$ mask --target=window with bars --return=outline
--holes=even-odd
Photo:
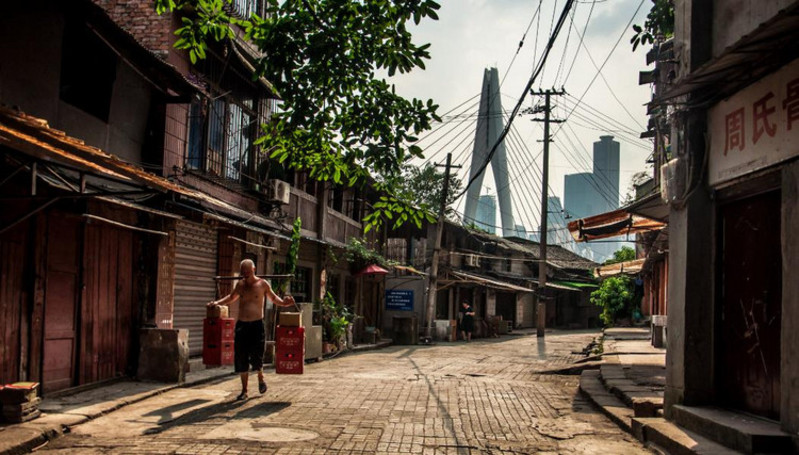
[[[294,276],[291,282],[290,289],[290,294],[294,297],[297,302],[311,302],[313,297],[312,280],[312,269],[307,267],[296,266]],[[279,274],[285,273],[286,267],[285,263],[275,262],[274,265],[274,273]]]
[[[401,264],[407,264],[407,240],[403,238],[388,238],[386,244],[385,253],[386,259],[395,261]]]
[[[332,274],[328,276],[326,284],[326,292],[330,294],[334,298],[336,302],[340,302],[341,297],[340,292],[340,275]]]
[[[261,14],[261,0],[233,0],[233,7],[236,13],[242,17],[249,18],[253,14]]]
[[[242,183],[247,183],[247,179],[252,177],[253,159],[253,144],[257,128],[257,117],[252,100],[236,100],[230,97],[221,97],[210,100],[195,100],[190,107],[189,129],[186,162],[187,169],[204,171],[215,176]]]

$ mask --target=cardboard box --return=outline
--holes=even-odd
[[[295,312],[280,312],[278,315],[278,325],[285,327],[302,327],[302,322],[301,313]]]
[[[229,310],[228,306],[222,305],[215,305],[207,307],[207,311],[206,318],[229,318]]]

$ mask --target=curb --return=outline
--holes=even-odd
[[[138,394],[133,398],[123,398],[108,402],[108,406],[103,406],[98,410],[85,415],[71,414],[51,414],[52,418],[61,422],[44,423],[30,422],[28,427],[0,427],[0,440],[6,439],[14,433],[20,433],[21,442],[5,448],[0,448],[0,455],[18,455],[27,453],[69,432],[72,427],[85,423],[127,406],[179,388],[186,388],[204,384],[235,376],[236,373],[229,371],[221,371],[217,374],[186,381],[180,384],[171,384],[149,391]],[[393,345],[393,340],[385,339],[373,345],[367,345],[349,349],[338,354],[356,353],[384,348]],[[66,416],[59,419],[55,416]],[[27,437],[21,433],[28,433]]]
[[[15,455],[27,453],[59,437],[68,432],[70,428],[90,421],[126,406],[145,400],[175,389],[191,387],[215,381],[236,374],[226,371],[219,374],[186,381],[181,384],[172,384],[146,392],[141,393],[130,399],[124,398],[115,400],[98,410],[85,415],[69,414],[60,414],[71,418],[61,418],[62,422],[44,423],[37,424],[35,420],[31,422],[31,427],[7,427],[0,429],[0,439],[5,439],[7,436],[6,432],[15,433],[30,433],[28,437],[21,435],[22,441],[12,446],[0,450],[0,455]],[[55,420],[58,414],[51,414]],[[70,421],[64,424],[65,419]]]

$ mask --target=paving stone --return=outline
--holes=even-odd
[[[239,387],[238,378],[188,389],[177,389],[127,406],[96,419],[40,450],[45,453],[70,450],[107,454],[139,453],[266,454],[438,454],[601,453],[628,454],[649,453],[647,449],[594,409],[578,392],[579,377],[540,374],[578,360],[577,353],[597,335],[589,332],[559,332],[540,340],[533,336],[515,336],[469,343],[414,347],[394,346],[378,351],[361,352],[307,365],[303,376],[268,374],[269,392],[262,397],[252,390],[249,401],[233,402]]]

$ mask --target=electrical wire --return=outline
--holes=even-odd
[[[523,103],[533,84],[540,73],[546,60],[563,25],[574,0],[567,0],[557,25],[550,38],[538,68],[532,75],[526,85],[524,90],[512,112],[507,123],[500,136],[493,146],[481,167],[470,179],[465,188],[459,196],[467,192],[469,188],[484,171],[490,162],[499,145],[503,141],[509,130]]]
[[[582,100],[588,92],[593,84],[599,76],[605,65],[606,65],[617,48],[619,44],[643,5],[645,0],[641,0],[624,29],[622,33],[617,40],[600,67],[597,72],[591,80],[586,88],[578,99],[577,104],[578,106],[582,101]],[[575,106],[563,120],[568,120],[575,108],[577,107]],[[552,134],[553,138],[558,132],[562,130],[561,126]]]
[[[511,61],[505,71],[499,85],[500,89],[504,83],[506,77],[514,63],[518,55],[524,44],[527,34],[532,26],[533,22],[539,15],[543,1],[541,0],[529,23],[520,41],[517,49]]]

